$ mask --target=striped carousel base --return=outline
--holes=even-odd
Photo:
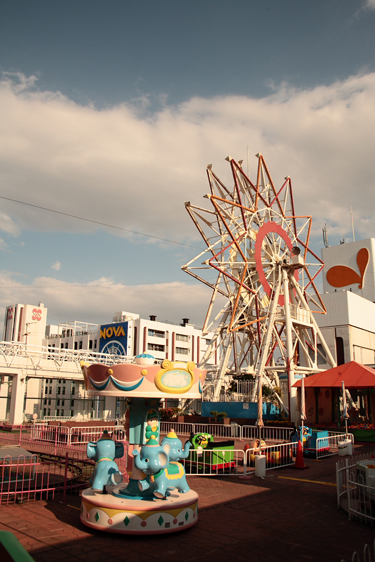
[[[141,535],[170,533],[186,529],[196,524],[198,520],[198,494],[192,490],[185,494],[173,493],[165,500],[155,498],[152,502],[140,499],[122,498],[116,495],[123,486],[116,486],[106,494],[95,492],[90,488],[83,491],[80,518],[83,524],[95,529],[115,533]]]

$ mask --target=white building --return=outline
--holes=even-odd
[[[115,314],[112,323],[101,325],[89,324],[75,321],[55,326],[47,326],[45,339],[42,344],[52,348],[83,350],[90,350],[97,352],[134,356],[143,353],[148,353],[154,356],[157,361],[168,359],[175,361],[192,361],[199,363],[203,356],[210,341],[210,336],[202,337],[202,331],[189,322],[185,317],[180,324],[169,321],[158,321],[155,316],[150,316],[148,320],[140,318],[138,314],[122,311]],[[217,361],[217,355],[213,355],[211,361],[213,366]]]
[[[23,342],[30,345],[41,345],[42,340],[45,336],[47,315],[47,310],[42,302],[37,305],[31,305],[17,304],[8,306],[5,311],[3,341]]]
[[[41,302],[38,306],[17,304],[7,307],[4,325],[4,341],[17,343],[18,349],[23,343],[27,354],[40,352],[48,363],[52,364],[61,357],[77,356],[81,353],[89,352],[91,362],[100,361],[103,354],[134,356],[144,352],[154,356],[156,361],[167,359],[186,362],[191,361],[198,363],[210,342],[209,336],[202,338],[202,332],[184,318],[180,324],[167,321],[157,321],[155,316],[143,320],[136,314],[122,311],[115,314],[111,323],[102,325],[73,321],[56,326],[46,325],[47,310]],[[18,406],[28,418],[35,414],[38,418],[53,417],[71,417],[96,418],[121,416],[125,408],[125,399],[118,399],[115,405],[108,405],[109,399],[88,397],[83,385],[83,377],[71,376],[63,371],[49,372],[44,378],[42,368],[36,374],[26,370],[24,379],[16,378],[25,381],[23,404],[20,398]],[[0,381],[0,421],[14,417],[15,404],[14,393],[15,374],[8,375],[4,368]],[[212,365],[218,359],[215,353],[212,358]]]
[[[323,272],[323,294],[321,295],[327,311],[327,315],[316,315],[316,319],[333,356],[339,365],[353,360],[369,366],[375,366],[375,239],[371,238],[363,241],[344,243],[334,247],[327,247],[322,249],[322,258],[325,264]],[[324,357],[320,356],[319,361],[319,367],[325,368]]]

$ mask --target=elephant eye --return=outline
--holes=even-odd
[[[149,461],[148,457],[147,459],[146,457],[145,462],[148,463]]]

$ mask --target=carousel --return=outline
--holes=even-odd
[[[143,354],[135,358],[134,363],[123,363],[110,366],[103,364],[81,364],[87,391],[90,396],[126,396],[129,414],[127,465],[131,473],[129,481],[125,484],[115,460],[124,456],[124,443],[115,441],[105,431],[97,442],[88,443],[87,456],[97,461],[91,481],[91,487],[82,492],[81,521],[87,526],[112,533],[135,534],[159,534],[183,530],[195,525],[198,519],[198,494],[188,487],[183,464],[178,461],[188,457],[191,443],[187,441],[184,447],[172,429],[164,439],[160,438],[159,410],[161,398],[200,398],[206,374],[205,370],[198,369],[193,362],[183,363],[164,360],[161,365],[155,363],[153,356]]]

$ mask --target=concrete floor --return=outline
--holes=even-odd
[[[285,468],[268,471],[265,480],[256,478],[242,479],[236,476],[212,477],[188,476],[189,485],[199,493],[199,522],[189,530],[166,535],[137,537],[101,533],[84,526],[79,519],[80,497],[68,496],[66,505],[53,501],[26,502],[21,505],[2,505],[0,511],[0,529],[12,531],[37,562],[74,561],[86,560],[90,562],[140,561],[149,562],[157,560],[183,562],[204,561],[211,562],[246,561],[339,562],[344,559],[349,562],[355,549],[362,555],[365,543],[372,545],[375,537],[374,527],[355,521],[349,521],[347,513],[336,508],[335,467],[338,457],[334,456],[319,461],[305,460],[308,470]],[[375,450],[375,444],[355,444],[355,454]]]

